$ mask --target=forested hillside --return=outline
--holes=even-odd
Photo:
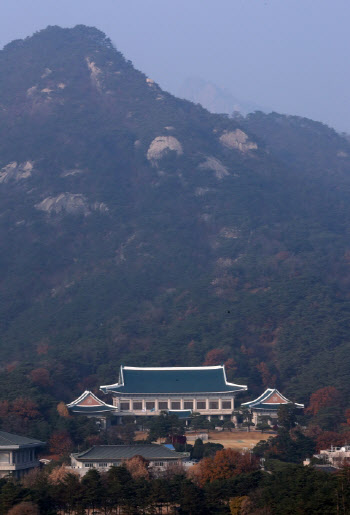
[[[12,42],[0,52],[0,271],[1,400],[14,401],[23,395],[47,410],[61,400],[72,400],[81,390],[116,381],[118,365],[192,365],[226,363],[229,378],[250,386],[247,398],[275,385],[297,402],[307,402],[310,394],[320,387],[333,386],[349,394],[350,282],[350,143],[327,126],[297,117],[257,113],[239,119],[211,114],[200,106],[173,97],[132,66],[97,29],[78,26],[71,30],[52,26],[26,39]]]

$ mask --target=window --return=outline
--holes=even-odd
[[[171,409],[175,410],[179,410],[181,405],[180,402],[181,401],[175,401],[171,402]]]
[[[94,466],[94,464],[92,463],[86,463],[84,464],[85,468],[93,468]]]
[[[158,404],[158,409],[160,410],[164,410],[168,409],[168,402],[166,401],[159,401]]]
[[[146,402],[146,409],[149,410],[154,410],[155,408],[155,403],[154,401],[150,402],[152,401],[148,402]]]
[[[101,468],[107,468],[108,464],[109,463],[100,463],[97,465]]]
[[[164,462],[160,461],[156,462],[154,462],[154,466],[157,467],[162,467],[164,466]]]
[[[222,409],[230,409],[232,408],[232,404],[231,401],[229,401],[225,400],[227,401],[222,401]]]
[[[133,410],[142,410],[142,402],[138,401],[134,401],[136,402],[133,402]]]
[[[193,401],[184,401],[184,409],[193,409]]]
[[[0,462],[3,463],[10,463],[10,456],[8,452],[0,452]]]
[[[206,401],[197,401],[197,409],[206,409]]]
[[[129,411],[130,409],[130,402],[121,402],[120,407],[121,410],[124,411]]]
[[[209,404],[209,409],[214,409],[214,410],[218,409],[218,403],[219,405],[218,401],[210,401]]]

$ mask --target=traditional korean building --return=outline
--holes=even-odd
[[[0,431],[0,478],[10,475],[18,479],[33,468],[39,467],[40,464],[37,457],[37,449],[44,446],[47,444],[41,441],[2,431]]]
[[[93,417],[98,419],[102,427],[105,428],[106,426],[106,416],[110,413],[114,414],[118,410],[115,406],[107,404],[91,392],[86,390],[82,395],[75,400],[68,404],[67,403],[67,407],[71,413],[75,413],[89,417]]]
[[[235,396],[240,392],[248,387],[244,385],[238,385],[227,381],[224,366],[182,367],[135,367],[121,366],[117,384],[101,386],[102,392],[113,395],[113,405],[118,411],[118,415],[123,416],[128,415],[141,416],[158,415],[163,411],[174,412],[179,416],[189,417],[193,411],[210,418],[216,416],[223,418],[231,419]]]
[[[244,407],[249,408],[253,416],[252,421],[255,425],[259,424],[261,417],[270,417],[272,426],[277,420],[277,413],[280,406],[286,404],[294,404],[298,408],[304,408],[303,404],[294,403],[285,397],[276,389],[272,389],[268,388],[264,393],[254,400],[244,403],[240,406]]]
[[[152,444],[138,445],[111,445],[95,446],[84,452],[71,454],[71,468],[75,470],[81,475],[85,475],[87,471],[92,468],[96,468],[100,471],[105,471],[114,466],[119,466],[136,455],[141,456],[148,462],[151,469],[158,470],[165,470],[170,464],[189,459],[184,453],[175,452],[164,445]]]

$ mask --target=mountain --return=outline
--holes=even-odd
[[[243,115],[247,115],[249,113],[257,110],[262,111],[263,109],[255,103],[244,101],[234,96],[231,92],[224,88],[222,88],[211,82],[195,77],[189,77],[182,83],[177,92],[177,95],[192,102],[201,104],[205,108],[214,113],[224,113],[231,114],[234,112],[238,112]]]
[[[258,112],[236,120],[210,113],[199,105],[172,96],[139,71],[116,50],[109,39],[97,29],[79,26],[70,30],[52,26],[25,39],[12,42],[0,52],[0,239],[0,283],[1,399],[10,399],[23,394],[46,400],[47,406],[55,400],[71,400],[80,390],[115,381],[118,365],[192,365],[226,363],[229,379],[248,384],[253,393],[274,384],[301,403],[318,387],[333,385],[349,393],[350,263],[350,142],[326,126],[303,118]]]

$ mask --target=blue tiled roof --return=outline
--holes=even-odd
[[[117,408],[104,405],[105,406],[76,406],[69,408],[70,411],[74,413],[87,414],[91,415],[92,414],[97,413],[95,414],[110,412],[117,411]]]
[[[76,413],[91,415],[103,413],[117,411],[117,407],[107,404],[94,395],[91,391],[85,390],[81,396],[67,405],[68,408],[71,412]],[[90,404],[85,401],[89,400]]]
[[[144,394],[173,393],[208,393],[237,392],[248,388],[244,385],[238,385],[227,382],[225,373],[224,366],[201,367],[167,367],[145,368],[121,366],[119,380],[118,384],[101,386],[101,390],[106,393],[111,392],[116,393],[131,394],[135,393]]]
[[[278,410],[281,405],[286,404],[292,404],[292,402],[285,397],[276,389],[267,388],[264,393],[257,398],[251,401],[241,404],[247,408],[258,409],[263,409],[272,411],[274,410]],[[276,396],[276,402],[266,402],[270,399],[274,397],[272,396]],[[295,407],[302,408],[305,406],[303,404],[299,404],[295,403]]]
[[[170,415],[175,415],[180,419],[184,419],[191,418],[192,412],[192,410],[169,410],[168,413]]]

